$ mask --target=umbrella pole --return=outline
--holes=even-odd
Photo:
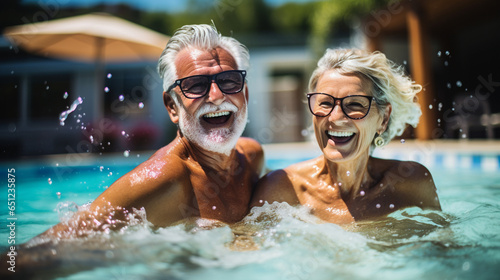
[[[104,48],[105,38],[97,37],[96,39],[95,74],[94,80],[95,86],[93,98],[93,107],[94,115],[93,119],[94,123],[98,122],[103,118],[104,114],[104,95],[105,67],[103,50]]]

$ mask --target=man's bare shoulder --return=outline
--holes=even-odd
[[[240,137],[237,142],[236,147],[237,150],[243,153],[263,153],[263,151],[262,147],[259,142],[251,138],[245,137]]]
[[[134,207],[141,203],[154,200],[154,197],[160,197],[162,193],[167,193],[175,191],[174,189],[186,185],[184,181],[188,180],[187,172],[184,160],[182,154],[177,146],[170,144],[160,149],[148,159],[120,178],[113,184],[95,201],[95,205],[99,206],[105,203],[115,206],[128,207]]]

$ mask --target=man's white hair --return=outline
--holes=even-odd
[[[225,50],[231,54],[235,61],[239,70],[248,70],[249,66],[249,53],[247,48],[234,38],[223,36],[217,31],[215,27],[205,24],[197,25],[186,25],[177,30],[168,42],[159,59],[158,66],[158,71],[160,76],[163,80],[163,90],[167,91],[168,87],[173,84],[177,78],[178,80],[175,60],[178,53],[185,48],[192,47],[201,50],[212,50],[219,47]]]

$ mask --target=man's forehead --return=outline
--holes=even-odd
[[[177,75],[180,77],[191,75],[192,72],[197,72],[198,69],[216,67],[237,69],[237,65],[235,60],[231,54],[224,49],[220,47],[208,50],[204,50],[192,47],[188,47],[180,51],[177,56],[175,62],[177,70]]]

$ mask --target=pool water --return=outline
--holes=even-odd
[[[410,208],[396,212],[383,219],[346,226],[322,223],[304,208],[277,203],[254,209],[243,221],[235,225],[206,225],[196,221],[154,231],[144,222],[123,231],[109,234],[100,233],[84,238],[30,249],[26,254],[44,256],[52,265],[42,265],[36,275],[48,279],[159,279],[498,279],[500,271],[500,172],[475,170],[454,170],[431,168],[442,206],[443,211],[423,211],[417,208]],[[17,220],[16,243],[25,242],[47,229],[95,198],[114,181],[135,166],[142,158],[130,158],[77,166],[59,166],[55,163],[33,163],[2,166],[2,173],[6,173],[7,168],[16,167],[16,214]],[[8,229],[1,227],[0,234],[3,246],[7,245]],[[292,162],[267,162],[274,168],[291,164]],[[5,222],[8,218],[6,209],[0,212],[0,219]]]

